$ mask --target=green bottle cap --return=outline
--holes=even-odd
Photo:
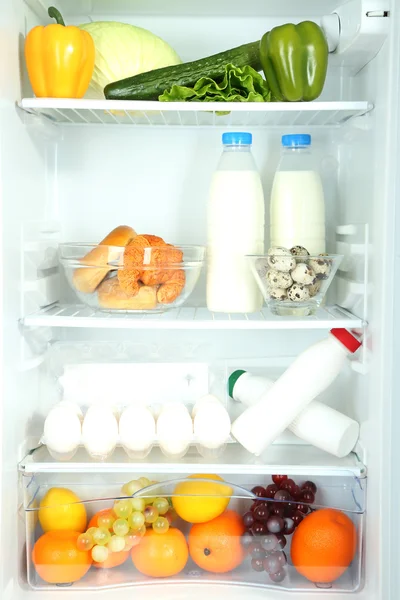
[[[237,370],[231,374],[228,380],[228,392],[230,397],[233,398],[233,393],[234,387],[237,381],[242,375],[246,373],[246,371],[242,370]]]

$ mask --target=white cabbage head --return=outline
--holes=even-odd
[[[91,83],[86,97],[99,98],[104,98],[104,87],[112,82],[156,69],[178,64],[182,62],[176,52],[162,39],[145,29],[119,22],[104,21],[85,24],[79,27],[85,30],[93,37],[96,50],[95,67]]]

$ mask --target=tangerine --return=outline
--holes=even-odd
[[[93,565],[94,567],[103,569],[112,568],[122,565],[129,557],[130,551],[128,550],[126,551],[124,550],[119,552],[109,552],[108,558],[103,562],[99,562],[93,561]]]
[[[142,574],[152,577],[167,577],[175,575],[181,572],[186,565],[189,555],[187,543],[185,537],[181,531],[175,528],[169,528],[168,532],[161,534],[157,533],[152,529],[147,529],[146,533],[139,544],[132,549],[131,556],[134,565]]]
[[[92,563],[90,551],[82,551],[77,549],[77,542],[80,532],[61,530],[54,530],[45,533],[36,541],[32,553],[32,561],[39,576],[46,582],[55,584],[70,583],[80,580],[88,571]]]
[[[355,526],[347,515],[337,509],[322,509],[307,515],[300,524],[293,535],[291,549],[291,556],[293,564],[299,573],[314,583],[331,583],[340,577],[346,570],[354,558],[357,546],[357,534]]]
[[[122,564],[128,559],[130,552],[129,550],[124,551],[109,553],[108,557],[105,561],[100,563],[95,561],[93,563],[94,567],[103,569],[116,567]],[[88,529],[92,527],[98,527],[98,518],[101,516],[112,516],[116,521],[117,517],[112,508],[107,508],[101,510],[94,515],[90,520],[88,525]],[[112,531],[112,525],[109,529]]]
[[[99,511],[91,518],[88,525],[87,524],[87,529],[91,528],[92,527],[98,527],[98,518],[101,516],[112,516],[116,521],[117,517],[112,508],[107,508]],[[112,526],[111,525],[110,530],[112,530]]]
[[[234,569],[240,565],[244,559],[246,555],[241,543],[241,537],[245,530],[242,518],[239,514],[232,510],[227,510],[223,514],[208,522],[195,524],[191,529],[189,536],[189,549],[190,555],[194,562],[201,568],[207,571],[215,573],[225,573]]]

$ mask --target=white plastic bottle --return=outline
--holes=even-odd
[[[314,400],[289,424],[288,429],[301,439],[331,454],[340,458],[347,456],[356,445],[359,435],[359,425],[356,421],[319,401]],[[229,379],[229,394],[235,400],[247,406],[253,406],[259,402],[263,394],[273,387],[274,381],[241,370],[233,372]]]
[[[232,313],[250,313],[260,310],[262,306],[262,296],[245,257],[250,254],[263,254],[264,248],[265,211],[262,183],[251,153],[252,135],[248,133],[225,133],[222,138],[224,150],[217,169],[212,179],[208,205],[208,260],[207,283],[207,306],[210,311]]]
[[[325,206],[323,189],[321,179],[311,152],[311,135],[297,134],[295,135],[283,135],[282,140],[282,156],[274,178],[270,206],[270,246],[282,246],[288,248],[299,245],[305,247],[311,255],[317,255],[325,252]]]
[[[250,452],[259,455],[289,426],[314,398],[324,391],[337,377],[349,353],[354,353],[361,345],[359,341],[345,329],[332,329],[329,336],[325,339],[311,346],[299,355],[269,390],[263,394],[258,403],[244,411],[235,421],[232,426],[232,435]]]

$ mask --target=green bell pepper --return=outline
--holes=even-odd
[[[326,77],[328,62],[328,45],[323,32],[317,24],[309,21],[305,21],[295,25],[290,23],[274,28],[263,36],[260,46],[260,54],[262,67],[273,96],[279,101],[311,101],[319,97],[323,89]]]

